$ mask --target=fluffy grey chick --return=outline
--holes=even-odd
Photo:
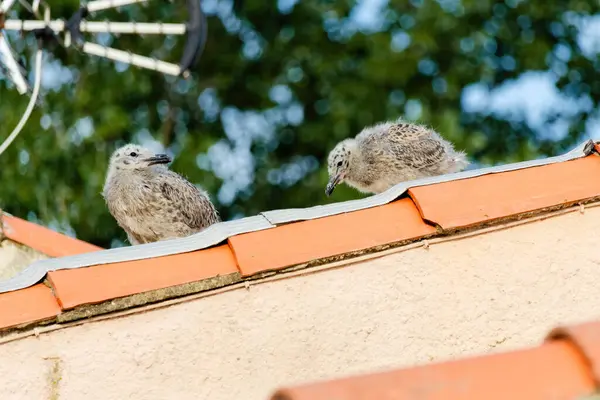
[[[401,119],[393,122],[386,122],[364,128],[356,137],[341,141],[329,154],[328,161],[329,182],[325,191],[328,197],[339,183],[344,182],[364,193],[381,193],[401,182],[411,180],[462,171],[469,163],[465,154],[454,149],[452,144],[441,137],[437,132],[424,126],[406,122]]]
[[[154,154],[150,150],[134,144],[128,144],[116,150],[111,157],[104,187],[103,194],[109,210],[118,223],[126,232],[130,243],[134,245],[187,236],[198,232],[221,220],[206,192],[199,189],[177,173],[169,170],[167,164],[172,161],[166,154]]]

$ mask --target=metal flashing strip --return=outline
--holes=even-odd
[[[43,279],[47,272],[65,269],[72,269],[97,265],[139,260],[189,252],[204,249],[219,244],[231,237],[239,234],[272,228],[275,227],[262,216],[254,216],[236,220],[218,223],[199,233],[184,238],[168,240],[146,244],[110,249],[70,256],[40,260],[33,263],[11,279],[0,283],[0,293],[22,289],[33,285]]]
[[[484,168],[429,178],[400,183],[387,191],[367,198],[301,209],[286,209],[263,212],[256,216],[218,223],[201,232],[188,237],[134,246],[104,250],[84,254],[36,261],[11,279],[0,283],[0,293],[22,289],[33,285],[43,279],[47,272],[65,269],[72,269],[119,262],[139,260],[201,250],[221,243],[230,237],[246,233],[273,228],[280,224],[319,218],[370,208],[390,203],[405,193],[409,188],[481,176],[489,174],[506,172],[573,160],[589,155],[594,147],[592,141],[586,141],[567,153],[559,156],[493,167]]]

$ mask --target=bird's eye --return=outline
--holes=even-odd
[[[342,161],[339,161],[337,164],[338,167],[341,167],[343,163]]]
[[[135,152],[131,152],[129,155],[132,157],[136,157],[137,155],[137,153]]]

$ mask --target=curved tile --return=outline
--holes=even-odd
[[[597,386],[600,386],[600,322],[592,322],[582,324],[564,327],[558,327],[550,332],[546,340],[551,341],[561,340],[570,342],[573,346],[579,350],[594,378]]]
[[[231,250],[226,244],[209,249],[142,260],[122,262],[75,269],[53,271],[48,273],[48,278],[63,309],[68,309],[85,304],[90,304],[150,291],[203,280],[239,273]]]
[[[28,288],[8,293],[0,294],[0,328],[4,329],[19,326],[52,318],[60,314],[61,310],[50,288],[42,284],[38,284]]]
[[[507,399],[520,400],[575,399],[590,393],[596,388],[577,351],[567,342],[557,341],[533,349],[473,358],[336,380],[277,390],[270,400],[363,400],[367,399],[388,400],[418,399],[423,400],[503,400]]]
[[[234,236],[228,239],[235,255],[242,275],[247,276],[260,272],[279,269],[309,261],[389,244],[409,239],[414,239],[435,233],[435,228],[425,223],[421,218],[417,209],[412,200],[406,198],[395,202],[373,208],[306,221],[287,224],[273,229]]]
[[[33,263],[18,275],[6,281],[0,283],[0,293],[12,291],[30,286],[42,280],[47,272],[123,262],[148,259],[179,254],[205,249],[223,242],[229,237],[239,233],[274,228],[264,217],[257,216],[216,224],[211,226],[202,232],[183,238],[133,246],[104,250],[92,253],[38,261]]]
[[[102,248],[91,244],[59,233],[52,230],[28,221],[18,218],[4,212],[0,217],[2,221],[2,230],[5,236],[14,241],[25,245],[51,257],[60,257],[92,252],[102,250]]]
[[[516,171],[487,175],[471,179],[442,183],[436,185],[415,187],[409,189],[409,194],[415,201],[424,219],[431,221],[446,229],[458,228],[554,206],[589,199],[600,195],[600,179],[591,179],[600,175],[600,158],[596,155],[557,164],[552,164]]]

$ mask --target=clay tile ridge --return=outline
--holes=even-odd
[[[102,248],[80,240],[59,233],[31,222],[13,216],[0,210],[0,231],[4,237],[21,244],[25,245],[46,255],[52,257],[60,257],[91,252],[102,250]]]
[[[80,240],[63,235],[52,230],[13,216],[0,210],[0,240],[8,239],[36,250],[50,257],[62,257],[97,251],[101,248]],[[0,295],[0,329],[27,327],[35,323],[51,321],[61,313],[61,309],[51,289],[45,285],[37,283],[29,287]]]
[[[600,159],[595,142],[589,140],[561,156],[469,171],[399,184],[384,193],[356,200],[306,208],[268,211],[255,216],[219,223],[197,234],[184,238],[135,246],[104,250],[92,245],[57,233],[32,223],[4,214],[3,231],[8,238],[32,247],[54,258],[36,261],[15,277],[0,283],[0,306],[9,305],[12,292],[47,297],[42,289],[29,290],[45,279],[61,311],[59,318],[67,318],[67,311],[80,307],[92,307],[111,300],[110,307],[73,315],[94,315],[209,290],[246,280],[356,257],[440,235],[447,235],[461,228],[480,227],[512,217],[521,218],[528,214],[598,200],[600,196],[600,181],[588,177],[600,175]],[[4,323],[0,320],[0,330],[5,329],[12,320]],[[28,309],[17,320],[27,320]]]
[[[600,321],[581,325],[557,329],[551,332],[546,341],[540,346],[522,350],[396,370],[315,383],[280,389],[274,393],[270,400],[360,400],[365,399],[392,400],[419,399],[423,400],[494,399],[535,400],[584,398],[598,389],[598,373],[600,358]]]

